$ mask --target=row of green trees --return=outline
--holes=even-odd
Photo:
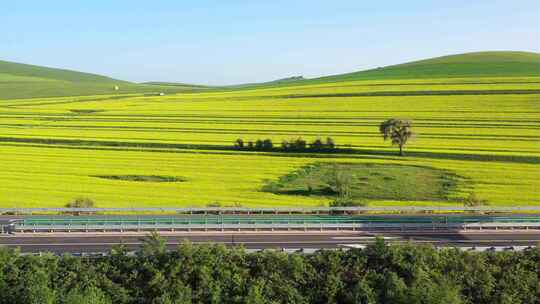
[[[333,151],[337,149],[335,142],[331,137],[327,137],[324,141],[322,139],[318,138],[309,143],[300,137],[299,138],[288,140],[283,140],[280,147],[275,146],[271,139],[258,139],[255,141],[245,141],[241,138],[237,139],[234,144],[235,149],[242,150],[265,151],[269,151],[276,150],[288,152],[315,152]]]
[[[235,149],[241,150],[266,151],[278,150],[295,152],[312,151],[320,152],[337,150],[337,147],[334,141],[331,137],[327,137],[325,141],[319,138],[309,143],[300,137],[299,138],[290,140],[283,140],[280,147],[275,147],[275,146],[271,139],[258,139],[255,141],[245,141],[241,138],[237,139],[234,144]],[[402,157],[404,154],[403,148],[414,135],[412,128],[412,121],[405,119],[399,119],[393,118],[382,122],[379,126],[379,130],[385,141],[390,140],[392,144],[399,147],[399,153]]]
[[[481,304],[531,304],[540,302],[540,249],[533,249],[522,252],[465,252],[457,250],[439,250],[426,246],[388,246],[381,240],[363,250],[355,249],[347,251],[321,251],[314,254],[289,254],[277,251],[247,253],[241,248],[228,249],[219,245],[195,245],[185,242],[170,252],[160,237],[149,237],[135,255],[129,255],[124,247],[115,247],[109,256],[94,258],[47,255],[39,256],[21,255],[14,250],[0,249],[0,303],[13,304],[84,304],[127,303],[148,304],[213,303],[217,304],[236,303],[257,304],[268,303],[343,304],[362,303],[413,304],[417,303],[444,304],[472,303]]]

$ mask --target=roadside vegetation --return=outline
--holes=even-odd
[[[535,248],[519,252],[466,252],[455,249],[436,249],[432,247],[407,244],[387,246],[381,239],[364,249],[320,251],[313,254],[289,253],[272,250],[248,253],[240,247],[227,248],[222,245],[194,245],[185,242],[169,252],[162,238],[155,235],[145,239],[141,248],[133,255],[123,246],[114,247],[109,256],[75,257],[68,254],[61,256],[46,254],[40,256],[22,255],[16,250],[0,248],[0,303],[11,304],[69,304],[80,303],[84,304],[227,303],[324,304],[382,303],[403,304],[428,303],[453,304],[470,303],[515,304],[531,304],[540,302],[539,278],[540,248]]]
[[[465,207],[473,207],[488,206],[489,204],[489,202],[487,200],[479,198],[477,194],[475,192],[471,192],[463,201],[463,203]]]
[[[86,197],[77,197],[69,202],[64,206],[67,208],[92,208],[96,207],[93,199]],[[93,214],[92,212],[84,211],[77,211],[71,212],[65,212],[68,214],[77,215],[75,216]]]
[[[94,201],[91,199],[87,197],[78,197],[67,203],[65,207],[68,208],[91,208],[95,207]]]

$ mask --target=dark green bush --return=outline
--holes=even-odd
[[[235,141],[235,148],[239,149],[243,149],[244,147],[244,143],[243,139],[239,138]]]

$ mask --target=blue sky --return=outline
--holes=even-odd
[[[0,59],[92,72],[130,81],[171,81],[208,84],[226,84],[265,81],[296,75],[311,77],[348,72],[442,55],[483,50],[516,50],[540,52],[540,0],[500,0],[450,1],[416,0],[403,1],[319,0],[299,1],[215,0],[181,1],[96,0],[88,1],[22,0],[18,1],[3,1],[0,11],[0,36],[3,42],[0,48]]]

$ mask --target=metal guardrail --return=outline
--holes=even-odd
[[[343,211],[347,212],[380,210],[383,208],[261,208],[257,209],[243,208],[137,208],[136,210],[173,210],[183,213],[177,215],[133,216],[126,215],[72,216],[25,216],[13,219],[10,225],[2,227],[2,232],[31,232],[80,231],[84,232],[97,231],[151,231],[155,230],[166,231],[259,231],[292,230],[302,231],[315,230],[365,230],[369,231],[380,230],[439,230],[498,229],[540,229],[540,215],[503,216],[483,215],[385,215],[331,215],[336,211]],[[108,212],[112,210],[133,211],[133,208],[32,208],[15,210],[35,211],[90,212]],[[453,208],[445,207],[399,207],[400,210],[458,210],[467,211],[481,209],[462,207]],[[525,207],[491,208],[482,207],[482,210],[496,211],[501,212]]]
[[[71,232],[114,231],[124,232],[129,231],[170,231],[174,232],[209,231],[305,231],[326,231],[337,230],[366,231],[397,231],[420,230],[424,231],[451,230],[516,229],[533,230],[540,230],[540,219],[526,217],[513,220],[502,218],[492,221],[439,221],[434,217],[429,221],[420,220],[414,221],[403,221],[387,219],[382,221],[350,218],[324,219],[303,218],[299,219],[294,217],[275,220],[248,218],[241,220],[218,218],[183,218],[176,220],[172,218],[168,219],[145,219],[141,220],[114,218],[110,221],[102,217],[95,219],[90,218],[84,219],[76,219],[61,218],[16,220],[9,227],[9,232]]]
[[[474,212],[504,212],[527,211],[535,211],[540,212],[540,206],[502,206],[498,207],[484,206],[476,207],[444,206],[427,206],[423,207],[411,206],[397,206],[395,207],[326,207],[304,208],[254,208],[232,207],[175,208],[0,208],[0,213],[19,214],[46,213],[52,212],[55,213],[99,213],[122,212],[129,213],[146,212],[150,213],[155,212],[171,212],[187,214],[200,213],[245,213],[249,214],[264,213],[299,213],[310,214],[340,212],[414,212],[436,212],[451,211]]]

